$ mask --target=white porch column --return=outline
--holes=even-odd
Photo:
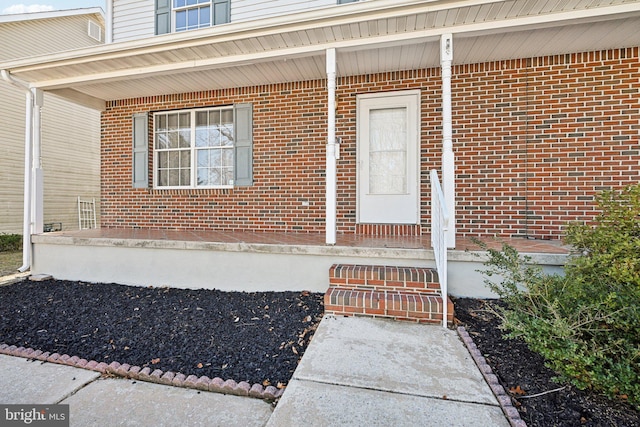
[[[32,233],[37,234],[43,233],[43,192],[44,182],[42,166],[41,149],[41,115],[44,98],[43,92],[38,89],[31,89],[33,94],[34,103],[33,116],[33,153],[32,199],[31,219],[32,227]]]
[[[447,244],[447,248],[454,248],[456,241],[455,188],[455,161],[453,149],[452,126],[451,85],[451,67],[453,56],[453,42],[451,34],[443,34],[441,37],[441,48],[440,52],[441,60],[442,84],[442,115],[443,141],[442,164],[443,189],[445,201],[449,217],[449,224],[446,236]]]
[[[326,213],[325,217],[326,225],[326,244],[333,245],[336,243],[336,208],[337,190],[336,161],[337,157],[335,129],[336,115],[336,53],[335,48],[326,49],[326,66],[328,95],[327,106],[327,135],[326,158]]]

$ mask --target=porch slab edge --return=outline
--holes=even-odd
[[[393,259],[421,259],[427,261],[435,261],[433,249],[415,248],[389,248],[338,246],[325,245],[273,244],[238,242],[209,242],[178,240],[140,239],[96,238],[48,235],[32,235],[32,243],[37,244],[106,247],[116,247],[158,249],[169,249],[200,250],[227,252],[242,252],[249,253],[323,256],[376,257],[381,257]],[[521,255],[529,256],[533,263],[551,266],[564,266],[570,254],[560,253],[546,253],[522,252]],[[448,254],[449,261],[470,262],[485,262],[488,258],[486,252],[449,249]]]

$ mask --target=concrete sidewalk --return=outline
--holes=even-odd
[[[496,399],[461,341],[455,332],[442,327],[359,317],[341,317],[325,316],[294,375],[267,424],[272,427],[291,426],[509,426]]]
[[[83,369],[4,355],[0,355],[0,404],[68,404],[70,411],[70,425],[80,427],[137,426],[257,426],[264,426],[272,413],[272,405],[254,398],[233,396],[112,377],[102,377],[100,373]],[[3,419],[0,414],[0,426]]]
[[[0,355],[0,403],[47,404],[61,403],[70,405],[70,426],[270,426],[274,427],[301,426],[509,426],[498,403],[463,344],[454,331],[431,325],[423,325],[387,320],[325,316],[275,410],[266,402],[254,398],[234,396],[103,376],[93,371],[9,356]]]

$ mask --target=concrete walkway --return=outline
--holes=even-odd
[[[325,316],[293,377],[275,410],[266,402],[253,398],[233,396],[103,376],[96,372],[65,366],[0,355],[0,403],[46,404],[69,403],[71,426],[282,426],[505,426],[509,425],[491,391],[456,333],[440,327],[374,319]]]
[[[272,427],[291,426],[509,426],[498,403],[463,344],[455,332],[441,327],[358,317],[339,317],[325,316],[293,377],[267,425]]]

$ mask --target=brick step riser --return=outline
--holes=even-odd
[[[338,265],[330,267],[329,289],[325,295],[325,313],[329,314],[349,316],[355,315],[375,317],[383,317],[423,323],[442,324],[443,300],[436,270],[426,268],[352,265]],[[453,305],[448,297],[448,324],[453,322]]]
[[[374,317],[382,317],[424,323],[442,323],[442,298],[439,296],[416,293],[397,292],[393,291],[383,292],[337,288],[332,288],[324,295],[325,313],[345,316],[358,315]],[[453,305],[448,298],[448,322],[453,322]]]

